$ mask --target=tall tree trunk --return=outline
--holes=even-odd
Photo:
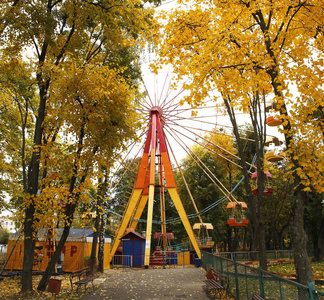
[[[307,237],[306,233],[304,229],[304,202],[306,198],[306,193],[303,191],[301,186],[296,184],[297,186],[294,194],[292,216],[291,230],[292,234],[292,244],[294,252],[294,261],[296,269],[297,281],[302,284],[306,284],[314,281],[314,277],[312,269],[307,251]]]
[[[238,247],[239,243],[238,238],[238,232],[237,228],[234,228],[234,233],[233,246],[233,250],[234,252],[238,251]]]
[[[45,117],[46,99],[46,92],[50,81],[46,81],[46,87],[42,86],[40,88],[40,101],[36,123],[33,143],[34,145],[34,152],[33,150],[31,161],[28,168],[28,188],[27,192],[30,196],[32,202],[25,208],[24,231],[24,250],[23,267],[21,283],[21,292],[32,291],[32,271],[34,258],[35,240],[36,233],[34,228],[35,214],[35,202],[39,186],[38,186],[40,163],[41,145],[43,133],[43,122]]]
[[[249,251],[256,251],[256,247],[257,241],[256,242],[255,228],[254,230],[255,226],[253,224],[253,220],[251,217],[250,224],[251,228],[250,232],[249,245]]]
[[[302,168],[299,163],[294,157],[294,153],[290,153],[289,158],[290,162],[294,166],[293,170],[294,182],[295,187],[292,211],[291,229],[292,235],[292,245],[294,252],[294,257],[297,276],[297,281],[303,284],[314,281],[313,271],[307,254],[307,237],[304,228],[304,200],[307,198],[302,190],[301,181],[296,171],[300,167]],[[289,120],[288,111],[286,107],[285,100],[282,90],[281,80],[279,76],[279,70],[278,63],[272,46],[270,37],[265,35],[265,44],[267,51],[273,62],[273,66],[268,69],[267,72],[271,78],[271,84],[274,90],[275,96],[284,101],[280,105],[280,112],[282,116],[284,116],[285,121],[283,125],[285,132],[285,136],[286,146],[288,150],[294,147],[294,143],[291,124]]]
[[[259,249],[259,259],[260,267],[266,270],[267,268],[267,262],[265,249],[265,228],[263,223],[262,208],[262,198],[264,187],[263,162],[262,164],[263,156],[263,146],[264,144],[263,139],[262,132],[256,131],[257,124],[255,124],[256,120],[255,118],[253,124],[255,136],[257,136],[255,146],[256,144],[257,158],[257,166],[258,176],[257,180],[258,186],[258,191],[257,200],[255,200],[252,191],[250,184],[250,179],[245,156],[243,149],[243,145],[241,140],[239,131],[236,119],[234,110],[231,106],[230,99],[223,98],[227,111],[231,121],[234,133],[237,143],[238,151],[241,165],[244,177],[244,186],[248,196],[249,194],[249,200],[248,205],[251,212],[252,219],[251,225],[253,228],[254,234],[256,238],[255,242],[257,242]],[[257,146],[259,142],[261,145]]]
[[[35,240],[33,237],[34,235],[33,225],[34,217],[35,210],[34,205],[30,205],[25,211],[24,235],[24,249],[23,264],[23,268],[21,282],[22,285],[21,290],[23,292],[31,291],[33,289],[32,282],[32,271],[34,258]]]
[[[232,243],[233,245],[232,240],[232,227],[228,226],[227,231],[227,238],[228,248],[228,252],[232,252],[233,250]]]
[[[266,248],[270,250],[272,245],[271,246],[271,241],[272,235],[271,237],[271,232],[268,232],[266,239]]]
[[[105,236],[105,231],[107,220],[107,214],[103,212],[101,216],[101,221],[99,235],[99,240],[98,259],[98,271],[102,273],[104,272],[104,254]]]
[[[324,218],[323,216],[321,223],[318,234],[318,243],[319,255],[318,260],[323,260],[324,256]]]
[[[99,271],[103,273],[104,271],[104,255],[105,235],[105,231],[106,225],[107,215],[102,208],[103,204],[103,199],[107,192],[108,172],[110,171],[106,169],[108,168],[102,167],[103,179],[99,177],[99,182],[97,202],[97,214],[96,223],[97,237],[99,233],[99,238],[98,261],[98,267]],[[96,250],[96,249],[93,244],[92,252]],[[93,252],[91,255],[93,256]]]
[[[262,269],[267,270],[267,258],[266,254],[265,235],[265,227],[263,222],[262,219],[260,223],[259,221],[259,229],[258,234],[259,244],[258,242],[259,250],[259,259],[260,267],[262,267]]]
[[[283,235],[283,231],[279,231],[278,234],[279,244],[279,248],[280,250],[284,250],[284,246]]]
[[[263,165],[259,160],[261,159],[257,159],[257,164],[258,176],[257,181],[258,191],[256,203],[257,209],[256,214],[258,215],[254,216],[255,221],[256,219],[257,228],[255,228],[256,237],[258,242],[257,242],[259,254],[259,262],[261,268],[262,266],[262,269],[267,270],[267,261],[266,250],[265,233],[265,229],[263,213],[263,203],[262,205],[264,186],[265,186],[264,181]],[[263,157],[263,152],[261,156],[261,153],[257,153],[257,156],[261,157]],[[259,167],[258,163],[260,163]]]
[[[99,182],[97,194],[96,209],[95,230],[94,234],[93,235],[93,239],[91,255],[90,260],[91,274],[94,274],[95,270],[96,260],[97,248],[99,231],[101,227],[100,225],[101,217],[101,216],[103,212],[102,207],[104,195],[105,195],[107,187],[107,180],[108,178],[107,173],[107,169],[102,167],[102,171],[104,175],[104,180],[101,179],[103,178],[99,178]]]
[[[102,203],[101,203],[98,198],[97,203],[96,216],[94,228],[95,228],[95,230],[93,234],[93,239],[91,252],[90,261],[91,274],[93,275],[95,273],[96,261],[97,248],[98,240],[98,233],[100,225],[100,212],[101,212],[100,208]]]
[[[245,227],[244,230],[243,245],[243,251],[246,251],[247,237],[247,227]]]

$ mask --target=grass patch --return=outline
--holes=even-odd
[[[280,264],[271,266],[268,267],[268,271],[273,272],[284,275],[288,275],[295,274],[296,272],[295,267],[293,263],[284,263]],[[316,279],[324,279],[324,271],[323,273],[324,267],[324,261],[312,261],[311,263],[314,275]]]
[[[268,267],[268,271],[273,272],[283,277],[287,277],[289,278],[293,277],[291,275],[296,273],[295,267],[293,263],[284,263],[280,264],[271,266]],[[324,261],[312,261],[311,264],[313,271],[315,279],[320,280],[324,280],[324,271],[323,273],[324,267]],[[324,291],[324,285],[316,284],[316,289],[323,291]]]

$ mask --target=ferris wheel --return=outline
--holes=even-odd
[[[136,152],[140,160],[134,186],[123,215],[111,249],[109,260],[113,257],[119,245],[120,240],[127,230],[135,230],[145,208],[147,207],[146,234],[145,239],[145,260],[144,265],[148,267],[151,248],[154,196],[158,189],[160,204],[160,221],[162,237],[167,236],[167,225],[176,221],[181,221],[192,245],[198,257],[201,258],[201,246],[197,240],[193,230],[212,229],[212,224],[204,223],[202,215],[207,211],[212,209],[223,202],[228,201],[227,208],[233,211],[227,223],[231,226],[245,226],[249,223],[245,216],[244,211],[247,207],[245,203],[237,200],[232,194],[243,180],[243,177],[230,192],[225,186],[208,168],[203,162],[201,157],[192,150],[192,145],[196,144],[218,156],[239,168],[239,157],[217,144],[207,137],[206,133],[213,134],[216,126],[232,128],[227,125],[222,125],[218,123],[219,116],[212,101],[208,102],[202,107],[192,108],[182,104],[180,100],[184,94],[185,90],[175,91],[171,88],[171,82],[167,75],[160,88],[155,83],[153,93],[145,83],[144,86],[147,96],[138,109],[142,116],[146,125],[146,130],[142,133],[143,143]],[[202,169],[204,173],[224,195],[221,199],[216,200],[199,212],[184,176],[180,161],[184,155],[188,156]],[[173,168],[177,169],[187,189],[188,194],[195,210],[195,214],[187,215],[178,191]],[[167,190],[179,215],[177,218],[168,219],[165,210],[165,194]],[[196,217],[200,221],[192,227],[188,219]],[[134,147],[130,147],[127,156],[132,152]],[[252,161],[249,168],[252,169],[254,161]],[[222,134],[228,134],[224,130]]]

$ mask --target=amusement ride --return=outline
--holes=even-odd
[[[146,223],[145,237],[137,233],[136,237],[140,236],[145,240],[143,258],[143,266],[150,266],[153,257],[160,252],[162,257],[168,250],[172,250],[171,242],[174,238],[173,232],[167,232],[167,225],[181,221],[188,236],[191,246],[197,257],[201,259],[201,250],[210,250],[215,245],[208,232],[214,229],[213,223],[204,223],[202,215],[226,201],[229,214],[227,224],[231,227],[243,227],[248,225],[249,221],[246,216],[247,204],[236,199],[233,194],[243,180],[243,178],[229,191],[225,186],[202,161],[203,156],[209,151],[236,166],[242,168],[237,162],[241,159],[206,137],[208,133],[213,134],[218,125],[222,128],[232,127],[218,124],[215,103],[200,108],[196,108],[194,114],[191,107],[181,106],[177,98],[183,91],[177,92],[176,96],[171,96],[170,86],[166,87],[166,82],[163,87],[164,95],[156,93],[153,100],[146,89],[148,101],[142,103],[138,110],[143,116],[147,129],[140,134],[140,138],[144,138],[144,143],[138,146],[136,154],[132,153],[136,143],[130,146],[126,155],[118,167],[125,167],[125,172],[130,170],[131,165],[138,157],[140,161],[136,174],[135,183],[122,216],[110,209],[107,211],[122,217],[111,247],[107,264],[111,261],[120,245],[123,237],[135,231],[140,221]],[[223,197],[211,203],[199,211],[185,178],[183,168],[179,162],[181,151],[189,157],[202,169],[204,173],[222,193]],[[265,142],[265,146],[268,150],[265,156],[266,160],[273,163],[283,160],[286,155],[277,148],[284,143],[275,136],[268,136]],[[35,253],[35,263],[41,265],[45,256],[44,250],[48,249],[53,252],[55,248],[55,241],[52,234],[37,243]],[[179,194],[175,178],[174,169],[177,169],[177,174],[181,176],[194,209],[195,213],[187,214]],[[277,106],[274,102],[266,106],[267,119],[265,123],[269,126],[278,126],[282,124],[282,120],[276,116]],[[259,191],[256,182],[258,173],[253,171],[256,155],[248,165],[254,187],[251,192],[257,197]],[[166,196],[167,192],[179,216],[171,218],[166,215]],[[265,187],[262,195],[270,195],[274,192],[270,182],[271,176],[270,172],[264,172]],[[153,211],[156,200],[155,194],[159,194],[159,201],[160,221],[153,220]],[[193,143],[200,146],[207,152],[196,155],[192,149]],[[158,240],[157,250],[151,255],[152,237]],[[20,237],[18,237],[7,260],[6,265],[13,253],[17,254],[15,249]],[[160,224],[160,231],[153,232],[152,223]],[[113,193],[123,176],[121,176],[116,185],[111,188],[110,192]],[[125,165],[128,156],[133,156],[129,165]],[[143,212],[147,210],[146,220],[141,219]],[[190,223],[189,219],[199,219],[196,223]],[[224,129],[220,134],[227,135]],[[4,267],[0,274],[3,275]]]
[[[190,156],[194,157],[186,139],[204,146],[207,151],[211,151],[239,167],[237,162],[239,158],[203,136],[207,132],[214,132],[191,125],[196,122],[207,125],[213,129],[217,126],[225,126],[217,124],[217,115],[209,112],[215,112],[215,103],[202,108],[210,113],[198,115],[197,111],[201,108],[196,108],[196,113],[191,114],[192,109],[183,107],[176,99],[183,92],[178,92],[176,96],[171,97],[170,86],[166,87],[166,81],[163,87],[166,91],[165,95],[156,96],[153,100],[146,88],[148,101],[143,103],[139,111],[144,115],[147,126],[146,132],[141,135],[145,137],[144,143],[141,147],[140,163],[138,168],[134,186],[112,244],[109,261],[113,258],[124,234],[135,230],[145,208],[147,207],[144,266],[148,266],[150,262],[152,235],[159,239],[159,246],[165,250],[169,244],[169,239],[174,239],[173,234],[167,232],[167,224],[176,221],[181,221],[189,238],[191,244],[198,258],[201,258],[201,249],[207,246],[211,248],[214,244],[209,236],[208,231],[213,229],[213,225],[209,223],[204,223],[201,215],[225,201],[229,202],[227,206],[230,215],[227,222],[229,226],[236,227],[247,226],[249,222],[245,213],[247,206],[245,202],[237,201],[233,193],[244,178],[230,192],[201,161],[198,156],[193,159],[204,168],[205,173],[223,193],[224,197],[216,201],[201,211],[197,207],[183,175],[180,164],[177,159],[177,155],[173,145],[171,147],[171,139],[177,142]],[[177,188],[173,167],[176,167],[181,175],[195,210],[195,214],[187,215]],[[159,194],[160,206],[160,221],[161,231],[157,233],[152,233],[154,194]],[[167,219],[165,207],[165,192],[169,194],[180,218]],[[279,120],[269,116],[268,126],[277,126],[281,124]],[[266,146],[275,145],[280,145],[280,141],[274,137],[267,141]],[[273,190],[267,181],[264,195],[271,195]],[[249,165],[253,180],[257,177],[257,173],[252,171],[254,160]],[[198,222],[191,226],[189,219],[194,217],[198,218]],[[269,113],[275,107],[272,103],[267,109]],[[271,178],[270,172],[265,172],[266,179]],[[278,161],[278,157],[274,158],[275,154],[273,152],[272,161]],[[252,193],[257,194],[257,185]],[[208,242],[203,244],[200,238]],[[181,121],[187,125],[180,125]],[[198,230],[198,235],[193,232]],[[221,149],[218,153],[215,149]],[[214,146],[212,151],[210,145]]]

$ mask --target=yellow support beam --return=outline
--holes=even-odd
[[[162,234],[164,234],[166,233],[166,220],[165,205],[165,201],[164,192],[162,191],[160,191],[160,202],[161,220],[161,230]],[[167,240],[165,236],[164,235],[162,236],[163,244],[163,250],[166,251],[167,245]]]
[[[201,258],[201,252],[199,248],[199,246],[197,242],[192,228],[190,223],[188,219],[182,203],[177,190],[176,188],[168,188],[169,193],[177,210],[179,215],[186,230],[190,240],[196,252],[198,257]]]
[[[140,202],[137,208],[134,216],[134,220],[132,222],[130,227],[136,230],[137,224],[138,226],[138,221],[136,220],[140,219],[140,218],[147,203],[149,196],[147,195],[142,195],[140,201]]]
[[[156,158],[155,146],[156,138],[152,138],[151,158],[150,162],[149,177],[149,193],[148,204],[147,221],[146,234],[145,255],[144,264],[145,266],[149,266],[150,260],[150,253],[152,229],[153,213],[154,194],[155,190],[155,156]],[[155,133],[155,127],[153,123],[153,129]]]
[[[113,243],[109,257],[109,262],[111,262],[112,258],[114,255],[117,249],[120,242],[120,238],[123,236],[128,225],[132,215],[135,209],[139,199],[142,193],[143,189],[137,189],[135,188],[130,198],[125,212],[117,233],[113,242]]]
[[[147,221],[146,234],[145,253],[144,265],[147,266],[149,266],[150,262],[150,253],[151,241],[152,229],[153,213],[154,193],[155,186],[154,185],[150,185],[149,188],[149,195],[148,206]]]

